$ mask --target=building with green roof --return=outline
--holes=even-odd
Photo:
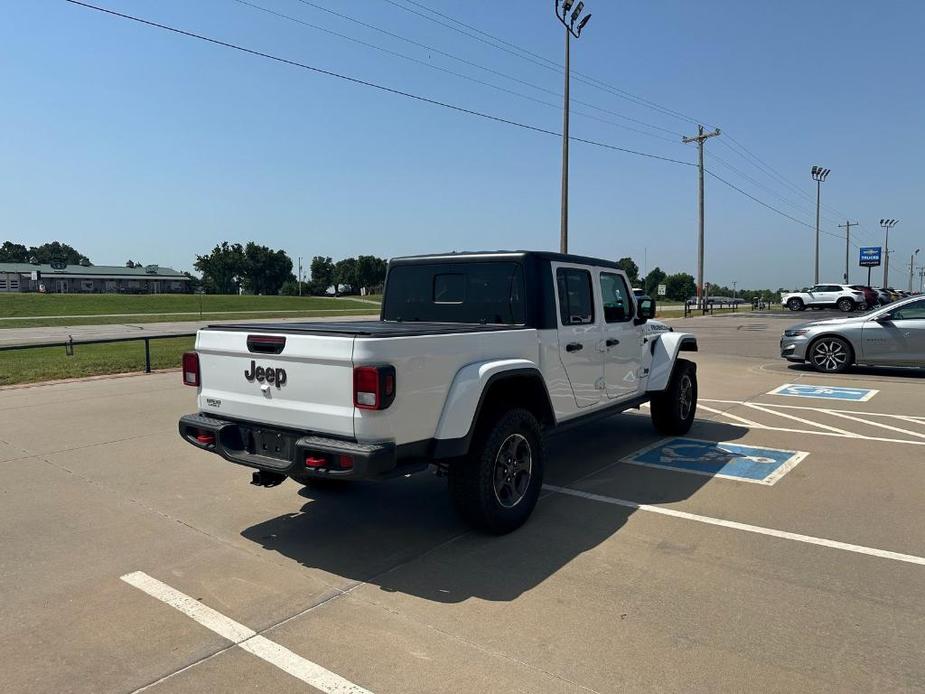
[[[191,278],[171,268],[154,265],[140,266],[104,266],[55,262],[49,264],[0,262],[0,292],[94,293],[182,293],[191,291]]]

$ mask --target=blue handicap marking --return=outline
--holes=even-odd
[[[771,395],[776,395],[809,398],[814,398],[847,401],[866,402],[880,391],[872,389],[804,384],[785,384],[767,393]]]
[[[638,451],[627,458],[623,462],[700,474],[723,478],[772,485],[806,456],[806,452],[759,447],[723,442],[716,442],[685,438],[673,438]]]

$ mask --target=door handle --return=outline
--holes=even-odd
[[[583,349],[583,344],[576,342],[566,344],[566,352],[574,352],[579,351]]]
[[[619,339],[611,338],[607,339],[605,343],[607,347],[612,347],[618,345],[620,343]]]

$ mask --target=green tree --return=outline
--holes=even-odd
[[[666,277],[666,273],[657,266],[646,275],[643,281],[645,293],[651,297],[657,297],[657,286],[663,283]]]
[[[208,292],[223,294],[237,294],[242,281],[244,270],[244,250],[240,243],[231,244],[225,241],[215,246],[208,255],[197,255],[194,265],[195,269],[202,273],[203,285]]]
[[[359,288],[357,277],[357,262],[355,258],[346,258],[335,263],[335,273],[334,277],[336,286],[343,287],[343,292],[349,294],[357,293]]]
[[[630,283],[634,287],[639,285],[639,266],[629,257],[625,257],[619,259],[615,264],[626,273]]]
[[[696,286],[693,276],[688,273],[681,272],[669,275],[665,278],[666,290],[666,298],[677,301],[685,301],[696,294]]]
[[[357,289],[362,287],[367,289],[377,287],[384,283],[387,265],[386,260],[373,256],[368,256],[362,255],[357,257],[356,266]]]
[[[29,249],[24,245],[9,241],[5,241],[0,248],[0,262],[11,262],[28,263],[30,259]]]
[[[328,289],[335,284],[335,265],[330,257],[316,256],[312,258],[310,269],[311,278],[310,289],[310,293],[314,295],[322,295],[326,294]]]
[[[84,261],[89,262],[89,258],[70,246],[57,241],[49,242],[38,246],[34,246],[29,249],[29,253],[30,257],[34,257],[39,263],[49,263],[53,260],[58,260],[71,265],[77,265]]]
[[[266,246],[248,242],[244,249],[244,258],[242,276],[242,284],[246,290],[254,294],[265,295],[273,295],[278,294],[283,284],[292,277],[293,262],[283,250],[273,250]]]

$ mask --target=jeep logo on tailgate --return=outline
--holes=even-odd
[[[287,375],[285,369],[269,367],[257,366],[254,360],[251,360],[250,369],[245,371],[244,375],[247,381],[252,382],[256,380],[258,382],[265,382],[269,384],[275,384],[278,389],[287,382]]]

